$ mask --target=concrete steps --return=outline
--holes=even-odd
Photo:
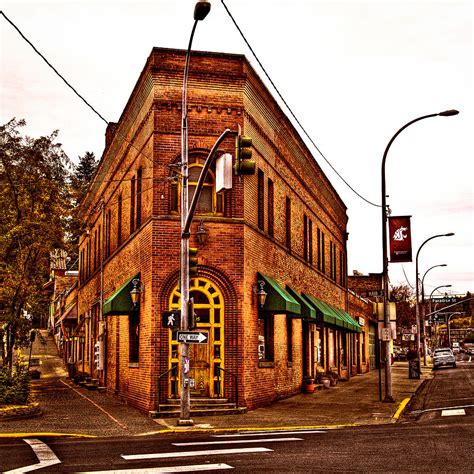
[[[195,417],[204,416],[211,416],[243,414],[248,411],[245,407],[236,408],[235,403],[231,403],[226,399],[204,398],[191,398],[190,415]],[[149,412],[149,416],[153,418],[178,418],[180,415],[180,399],[169,399],[164,403],[159,405],[159,410],[154,410]]]

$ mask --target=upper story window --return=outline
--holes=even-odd
[[[268,232],[269,236],[274,237],[274,189],[273,182],[269,177],[267,185],[268,191],[267,195],[268,221]]]
[[[220,215],[224,213],[224,198],[222,194],[216,194],[215,189],[215,176],[211,168],[208,172],[202,188],[199,200],[196,209],[196,213],[201,214],[218,214]],[[203,166],[205,159],[197,156],[190,156],[188,170],[188,194],[189,204],[191,203]],[[171,185],[170,208],[170,212],[178,212],[180,207],[180,197],[181,188],[180,183],[175,183]]]
[[[290,251],[291,249],[291,201],[289,197],[286,197],[285,202],[285,240],[286,246]]]
[[[262,170],[258,169],[258,204],[257,208],[258,212],[258,228],[264,231],[264,223],[265,219],[264,210],[264,174]]]

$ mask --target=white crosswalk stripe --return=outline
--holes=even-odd
[[[175,458],[184,457],[206,456],[230,454],[236,454],[270,452],[274,450],[261,447],[256,447],[254,448],[238,448],[214,450],[192,451],[157,453],[126,455],[122,454],[121,457],[126,460],[134,460],[157,459]]]

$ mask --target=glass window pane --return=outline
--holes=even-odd
[[[190,298],[194,298],[194,304],[209,304],[209,301],[205,293],[196,290],[190,292]]]

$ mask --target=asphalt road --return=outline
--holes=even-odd
[[[45,438],[38,440],[0,440],[0,465],[2,472],[138,472],[190,472],[203,470],[224,471],[231,468],[238,472],[320,472],[324,471],[361,472],[410,472],[472,472],[474,445],[474,363],[465,361],[458,364],[458,368],[438,370],[413,400],[405,417],[397,424],[329,430],[229,433],[216,434],[204,433],[163,434],[156,436],[85,439]]]

